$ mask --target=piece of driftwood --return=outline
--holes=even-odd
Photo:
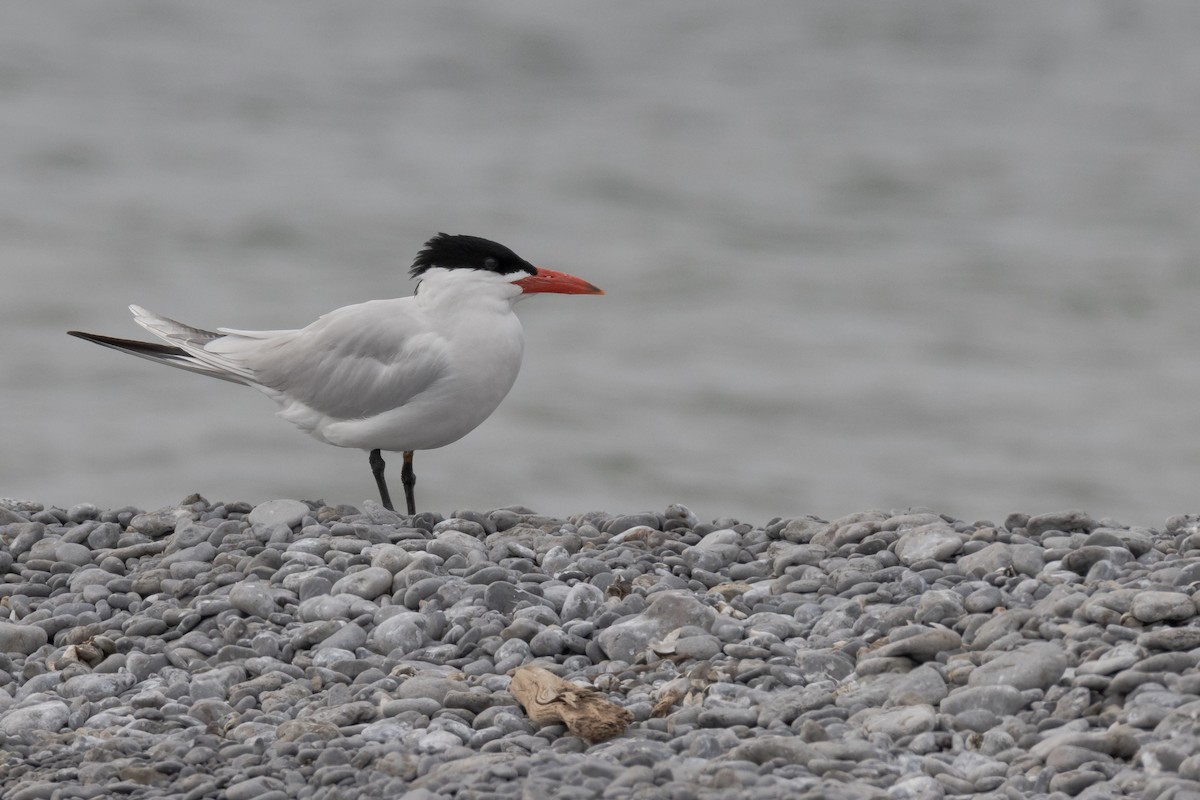
[[[509,692],[517,699],[533,722],[539,725],[563,723],[571,733],[592,744],[608,740],[623,733],[632,720],[632,714],[627,710],[605,699],[593,689],[568,682],[541,667],[523,666],[514,670]]]

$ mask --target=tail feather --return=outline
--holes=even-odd
[[[235,382],[254,385],[255,375],[240,360],[226,352],[208,349],[208,345],[219,339],[227,338],[227,333],[193,327],[154,313],[136,305],[130,305],[130,309],[134,316],[135,322],[170,345],[177,345],[194,366],[185,368],[181,363],[172,365],[216,376]]]
[[[107,336],[72,330],[68,334],[109,348],[155,362],[232,382],[241,384],[246,382],[237,376],[220,370],[196,358],[183,349],[170,345]]]
[[[177,321],[157,314],[137,305],[130,305],[129,309],[133,313],[135,322],[148,331],[168,342],[177,341],[198,347],[202,347],[209,342],[222,336],[222,333],[198,328],[181,323]]]

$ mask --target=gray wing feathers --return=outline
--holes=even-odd
[[[209,348],[223,351],[254,348],[244,355],[244,363],[253,368],[256,382],[323,414],[343,420],[367,418],[401,406],[436,382],[445,373],[444,340],[434,333],[414,334],[403,316],[375,320],[376,325],[359,326],[351,314],[327,315],[303,330],[287,332],[268,341],[252,340],[231,336],[214,343]]]
[[[164,341],[180,348],[214,375],[232,381],[252,384],[256,382],[253,372],[237,360],[231,359],[209,349],[209,345],[227,337],[223,333],[190,326],[154,313],[136,305],[131,305],[130,309],[137,324]],[[193,371],[203,372],[207,370],[197,369]]]
[[[437,382],[446,372],[446,340],[430,331],[417,333],[409,316],[395,306],[394,301],[372,301],[327,314],[302,330],[246,331],[223,328],[213,331],[192,327],[132,305],[135,321],[162,340],[183,350],[195,363],[189,369],[258,388],[285,406],[298,402],[323,415],[345,420],[371,417],[402,405]],[[373,325],[361,325],[363,315],[373,318]]]

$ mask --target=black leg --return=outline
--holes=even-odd
[[[414,493],[414,488],[416,480],[413,468],[413,451],[405,451],[403,454],[403,465],[401,474],[401,478],[405,491],[408,512],[411,516],[416,513]]]
[[[380,449],[375,449],[370,452],[369,461],[381,498],[383,506],[389,510],[394,510],[384,476],[385,463],[382,457]]]

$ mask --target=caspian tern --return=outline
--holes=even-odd
[[[534,266],[503,245],[479,237],[438,233],[417,255],[409,273],[419,281],[413,295],[396,299],[374,300],[337,309],[300,330],[252,331],[221,328],[213,331],[192,327],[132,305],[134,321],[167,344],[124,339],[74,331],[68,334],[156,362],[255,388],[281,405],[278,415],[324,443],[369,451],[369,461],[384,507],[394,511],[384,477],[382,450],[403,452],[402,478],[409,514],[415,514],[413,452],[442,447],[463,437],[490,416],[513,386],[523,357],[523,330],[512,308],[518,300],[536,293],[603,294],[602,290],[573,275]]]

